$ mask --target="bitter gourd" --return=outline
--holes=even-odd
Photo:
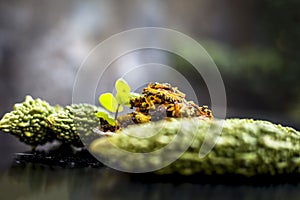
[[[44,144],[55,139],[55,137],[52,133],[52,131],[47,122],[46,119],[51,114],[56,112],[62,108],[58,107],[54,107],[50,105],[46,102],[40,99],[34,99],[30,96],[26,96],[24,103],[18,103],[14,105],[14,110],[4,115],[0,122],[0,128],[3,132],[7,132],[11,133],[20,139],[21,141],[34,147],[38,145]]]
[[[52,114],[47,117],[47,121],[54,134],[56,137],[56,139],[64,143],[70,144],[76,146],[81,147],[83,146],[82,142],[89,143],[98,136],[98,135],[93,132],[93,129],[99,125],[99,120],[95,114],[100,109],[95,106],[88,104],[74,104],[65,107],[63,110]]]
[[[276,125],[266,121],[253,120],[249,119],[230,119],[224,120],[223,126],[216,120],[210,121],[186,119],[173,119],[170,121],[163,121],[129,127],[113,137],[96,139],[91,145],[91,149],[96,155],[110,159],[110,164],[125,169],[129,167],[139,169],[144,167],[164,165],[163,162],[171,156],[183,153],[175,162],[155,172],[162,174],[166,174],[177,173],[186,175],[197,174],[197,173],[209,175],[214,174],[241,174],[246,176],[250,176],[258,174],[272,174],[300,173],[300,133],[292,128]],[[199,151],[208,133],[212,138],[205,142],[216,142],[211,151],[203,158],[199,158]],[[170,148],[165,153],[149,159],[137,159],[138,156],[131,156],[131,153],[145,153],[154,152],[163,148]],[[151,135],[157,131],[157,135],[145,138],[140,138],[140,136],[147,136]],[[217,134],[221,125],[223,127],[221,135]],[[184,145],[188,144],[190,139],[191,145],[185,150]],[[139,137],[130,136],[130,134],[140,134]],[[118,148],[110,148],[112,144]],[[174,145],[166,146],[170,143],[174,143]],[[177,139],[179,133],[181,136]],[[119,153],[124,151],[128,153]]]
[[[25,102],[16,104],[13,111],[6,113],[0,121],[0,128],[3,132],[7,132],[13,134],[21,141],[35,148],[36,146],[45,144],[54,140],[80,147],[83,147],[79,134],[83,134],[85,139],[92,139],[95,135],[92,130],[94,128],[98,126],[98,120],[94,113],[101,109],[89,104],[74,104],[64,107],[49,105],[46,101],[39,99],[34,99],[30,96],[26,96]]]
[[[246,119],[230,119],[224,120],[223,129],[219,136],[218,131],[221,125],[218,120],[201,120],[193,118],[169,119],[137,125],[131,125],[110,137],[102,137],[94,141],[90,146],[92,151],[97,155],[111,158],[118,166],[141,168],[147,166],[158,166],[170,157],[179,156],[176,161],[156,171],[158,173],[165,174],[176,173],[188,175],[193,174],[240,174],[248,176],[259,174],[277,174],[300,173],[300,133],[294,129],[273,124],[271,122]],[[0,122],[0,129],[5,132],[9,132],[18,137],[21,141],[34,147],[55,139],[76,146],[82,146],[80,139],[88,139],[87,144],[96,138],[92,128],[98,127],[99,119],[94,115],[100,108],[87,104],[76,104],[64,107],[50,105],[45,101],[27,96],[25,102],[15,105],[13,111],[4,115]],[[119,153],[118,149],[120,149],[134,153],[142,153],[153,152],[165,148],[169,149],[163,154],[151,159],[135,159]],[[205,141],[214,145],[211,151],[203,158],[199,158],[199,151]],[[118,148],[108,148],[112,142]],[[147,138],[129,136],[133,134]]]

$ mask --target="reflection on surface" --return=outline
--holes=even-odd
[[[226,180],[227,178],[223,176],[224,180],[210,180],[210,176],[202,179],[198,176],[186,178],[176,176],[170,177],[159,176],[151,174],[129,174],[115,171],[105,167],[92,168],[90,167],[69,169],[71,168],[54,167],[30,163],[21,165],[13,165],[1,174],[0,183],[1,199],[100,199],[170,199],[232,199],[236,198],[241,199],[297,199],[300,195],[300,187],[299,183],[292,183],[284,181],[278,184],[260,184],[258,179],[251,183],[244,180],[240,183],[238,180],[234,183]]]

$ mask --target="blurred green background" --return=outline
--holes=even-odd
[[[280,123],[300,129],[300,32],[300,1],[294,0],[256,0],[242,1],[234,0],[222,1],[212,0],[192,1],[166,0],[140,1],[136,0],[128,1],[59,0],[47,1],[28,0],[24,1],[18,0],[5,1],[0,0],[0,116],[11,110],[14,103],[23,101],[26,94],[45,99],[52,104],[59,104],[66,105],[72,103],[72,89],[77,71],[82,61],[93,47],[112,35],[132,28],[150,26],[164,27],[176,30],[188,35],[201,43],[214,60],[222,75],[226,88],[228,108],[227,117],[244,117],[269,120],[275,123]],[[0,134],[0,150],[8,153],[23,150],[28,148],[9,135]],[[199,85],[197,92],[200,104],[210,104],[209,97],[200,77],[186,76],[190,81]],[[168,57],[171,66],[189,74],[189,64],[181,58],[174,56]],[[136,65],[141,58],[137,55],[130,62]]]

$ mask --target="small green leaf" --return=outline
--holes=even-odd
[[[130,93],[127,93],[117,92],[116,96],[116,100],[117,100],[119,104],[126,106],[130,106],[130,97],[131,99]]]
[[[104,119],[105,120],[112,126],[116,126],[116,122],[115,119],[106,112],[102,111],[98,111],[96,114],[97,117],[100,118]]]
[[[117,80],[115,86],[115,87],[117,91],[117,93],[130,93],[130,87],[126,81],[123,79],[121,78]]]
[[[118,102],[115,98],[111,93],[106,93],[102,94],[99,98],[99,101],[105,109],[106,109],[111,112],[116,112],[118,106]],[[122,106],[119,106],[119,110],[117,111],[121,112],[123,110]]]
[[[131,99],[130,92],[130,87],[126,81],[123,79],[121,78],[117,80],[115,86],[117,91],[116,96],[116,100],[117,100],[119,104],[126,106],[130,106],[130,97]]]

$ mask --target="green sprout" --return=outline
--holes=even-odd
[[[107,121],[111,126],[115,126],[116,124],[118,113],[122,111],[123,110],[123,106],[125,106],[129,107],[130,105],[130,99],[134,97],[140,96],[140,94],[135,93],[131,92],[130,93],[131,89],[127,82],[123,79],[121,78],[116,81],[115,85],[116,91],[117,91],[115,96],[111,93],[105,93],[100,95],[99,100],[100,104],[108,111],[116,114],[115,115],[114,119],[108,112],[102,111],[96,112],[96,117],[101,118]]]
[[[96,114],[97,117],[100,118],[104,119],[105,120],[112,126],[116,126],[116,120],[108,113],[104,110],[102,111],[98,111]]]

